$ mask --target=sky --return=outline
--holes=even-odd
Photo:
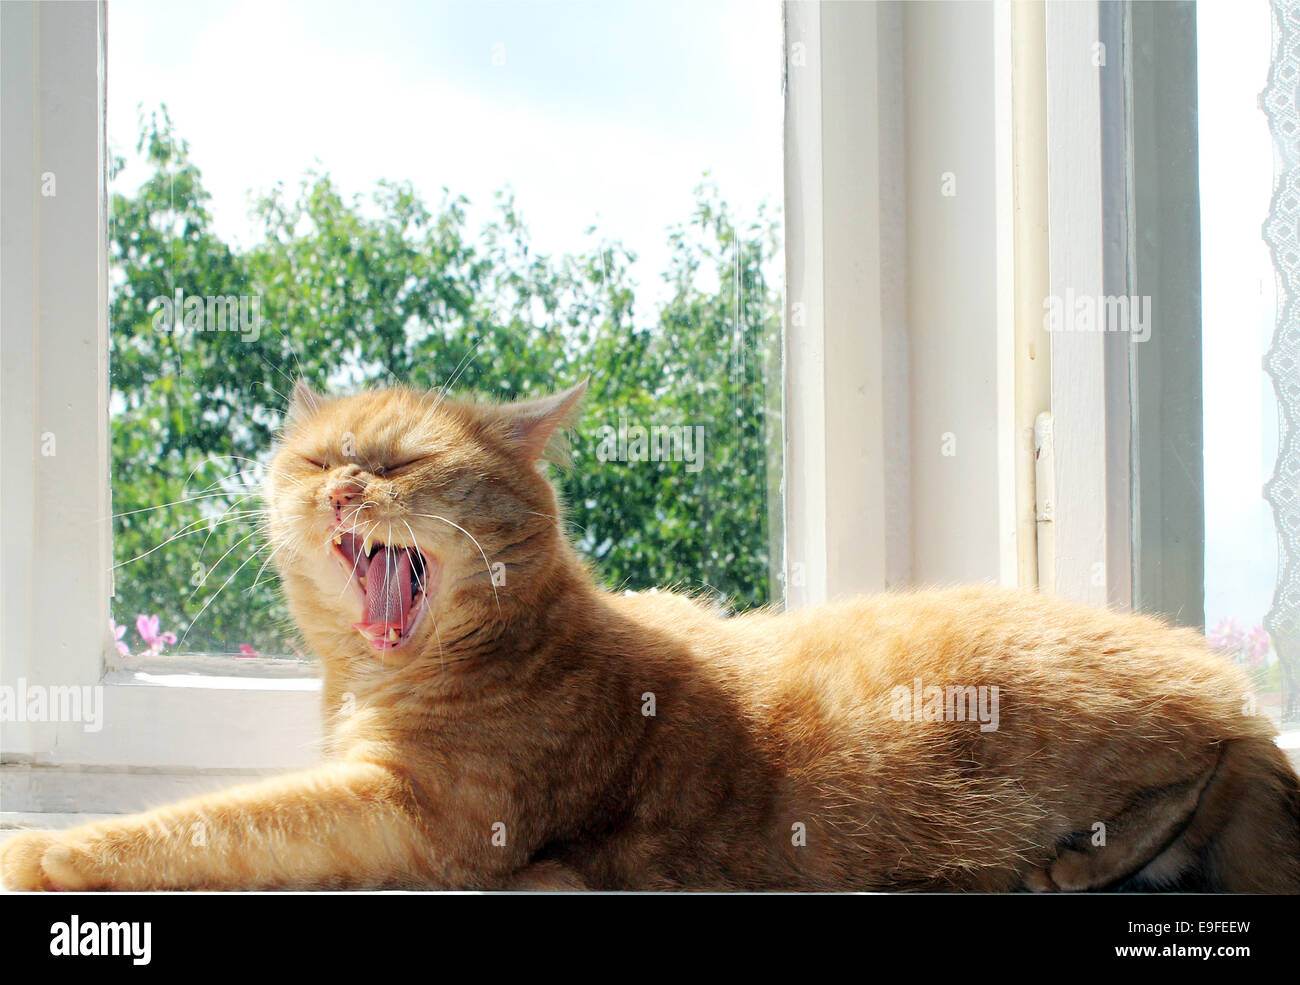
[[[641,258],[634,276],[653,289],[667,265],[667,228],[690,217],[695,187],[708,170],[726,200],[748,218],[762,200],[779,207],[782,195],[781,15],[776,0],[668,0],[664,2],[530,2],[374,0],[362,5],[321,0],[199,0],[180,4],[153,0],[110,0],[108,19],[108,133],[110,150],[132,157],[141,115],[164,102],[202,173],[217,231],[229,241],[246,246],[253,236],[248,216],[249,191],[294,184],[309,168],[328,170],[346,193],[370,191],[379,179],[410,180],[432,205],[445,187],[472,200],[471,221],[484,217],[494,192],[510,186],[538,252],[562,252],[590,246],[587,229],[631,247]],[[145,173],[129,167],[118,188],[134,188]]]

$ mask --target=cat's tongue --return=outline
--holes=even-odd
[[[389,640],[394,629],[399,635],[404,631],[406,618],[411,605],[412,592],[411,585],[412,574],[410,553],[406,550],[385,547],[373,556],[366,571],[365,605],[364,621],[353,626],[375,642]]]

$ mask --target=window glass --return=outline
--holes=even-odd
[[[108,134],[111,157],[111,404],[116,620],[122,653],[293,654],[296,643],[260,531],[259,481],[293,380],[342,391],[392,380],[427,387],[449,384],[502,399],[593,380],[570,471],[559,475],[571,535],[612,587],[667,585],[719,594],[740,609],[780,598],[772,571],[779,542],[780,396],[781,9],[775,2],[618,3],[178,3],[114,0],[108,24]],[[636,429],[682,428],[663,460],[643,460]]]
[[[1205,616],[1208,639],[1250,672],[1265,712],[1280,720],[1284,703],[1284,676],[1276,640],[1265,627],[1279,575],[1274,513],[1261,493],[1276,466],[1278,426],[1276,395],[1262,365],[1275,331],[1275,280],[1272,259],[1260,230],[1270,211],[1274,165],[1272,139],[1258,100],[1268,78],[1270,51],[1270,12],[1268,3],[1228,5],[1206,4],[1197,6],[1200,152],[1205,486]]]

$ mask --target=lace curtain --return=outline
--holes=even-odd
[[[1262,232],[1270,249],[1277,281],[1277,320],[1272,344],[1264,359],[1264,368],[1272,381],[1278,401],[1279,449],[1274,472],[1263,491],[1273,510],[1278,540],[1278,578],[1271,609],[1264,620],[1283,670],[1283,721],[1291,725],[1300,719],[1297,703],[1300,692],[1300,0],[1272,0],[1272,55],[1267,86],[1261,95],[1261,105],[1269,120],[1274,146],[1275,174],[1271,209]]]

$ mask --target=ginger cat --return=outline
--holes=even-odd
[[[904,890],[1080,890],[1115,887],[1300,892],[1300,781],[1272,740],[1270,724],[1249,711],[1245,680],[1191,631],[1035,594],[982,587],[861,598],[788,614],[758,612],[727,618],[679,594],[616,595],[600,589],[562,534],[556,495],[538,467],[574,416],[583,385],[550,398],[506,406],[478,406],[398,388],[329,400],[299,387],[267,485],[271,537],[295,621],[322,662],[329,752],[320,767],[63,832],[25,832],[0,849],[0,878],[13,889],[223,889],[313,887]],[[208,829],[204,848],[189,842],[196,822]]]

